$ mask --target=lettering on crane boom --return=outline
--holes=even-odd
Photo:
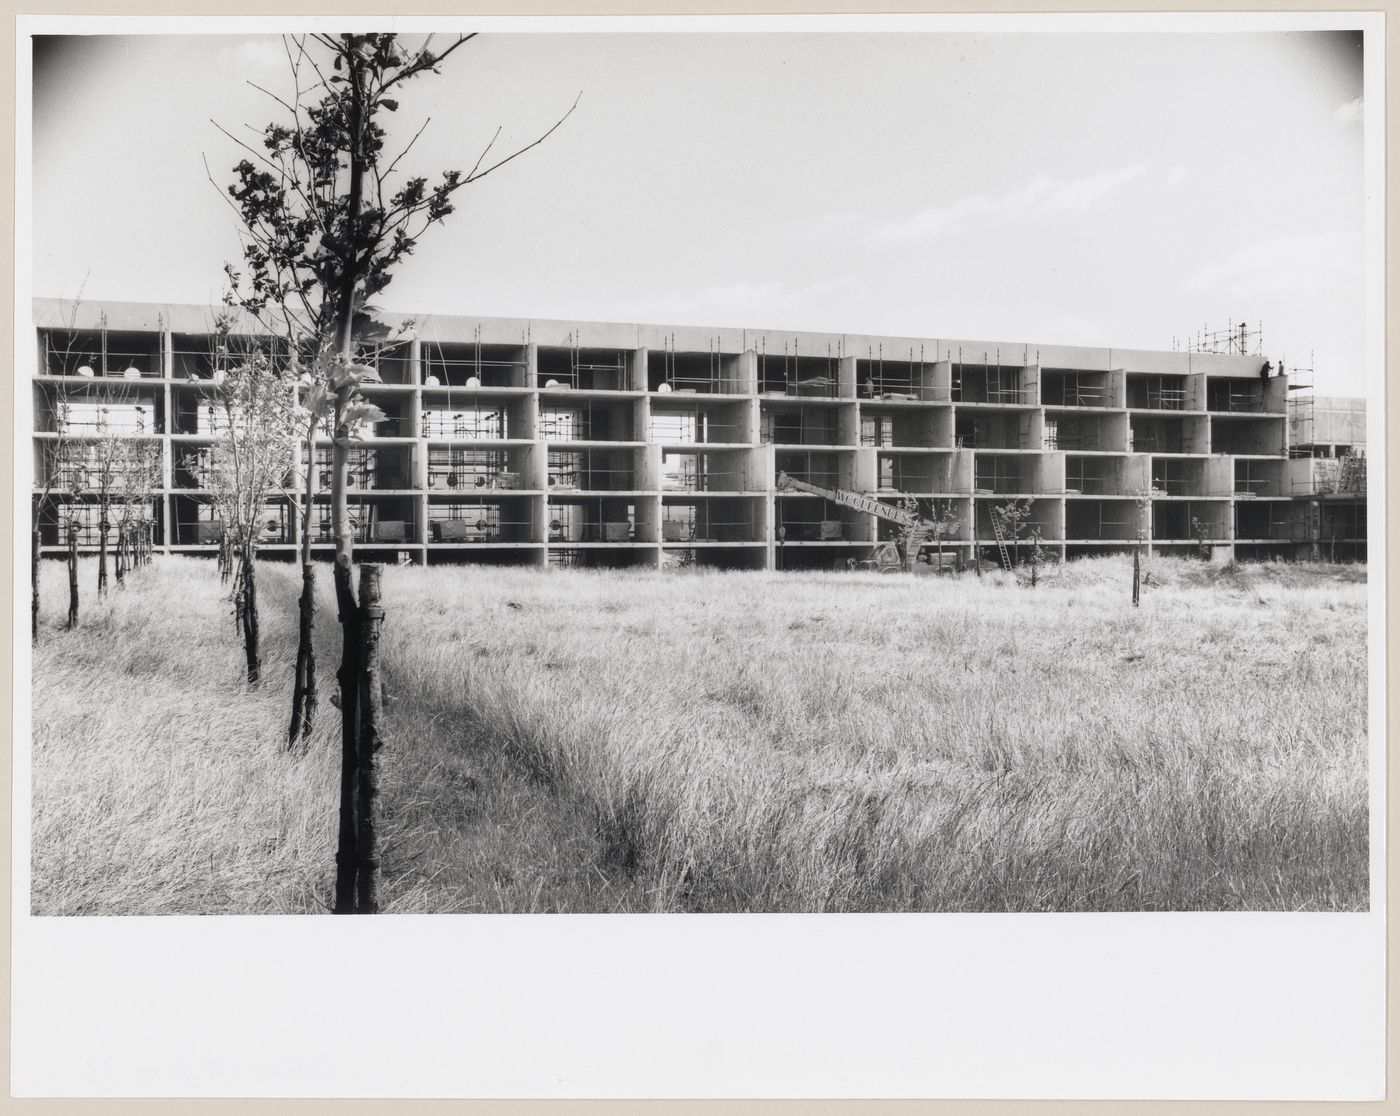
[[[922,522],[920,518],[901,509],[894,508],[873,497],[845,490],[822,488],[791,478],[784,472],[778,477],[778,487],[791,487],[827,497],[834,501],[874,515],[908,525],[916,525]]]

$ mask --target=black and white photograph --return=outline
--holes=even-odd
[[[114,933],[158,952],[169,934],[294,935],[298,950],[370,936],[410,955],[465,934],[545,941],[695,934],[705,966],[738,934],[862,934],[862,953],[916,948],[910,935],[1058,934],[1260,932],[1262,957],[1294,932],[1360,934],[1356,965],[1381,958],[1382,600],[1383,332],[1379,21],[1336,14],[1303,19],[700,21],[35,20],[21,26],[15,364],[17,525],[15,938]],[[718,1069],[681,1078],[680,1095],[744,1087]],[[1364,1043],[1350,1050],[1360,1097],[1380,1073]],[[1112,1095],[1197,1095],[1184,1077]],[[1370,998],[1347,1001],[1358,1029],[1380,1017]]]

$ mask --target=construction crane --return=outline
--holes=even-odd
[[[810,493],[898,524],[901,530],[895,540],[880,544],[872,550],[866,561],[882,574],[912,571],[923,542],[942,531],[942,525],[926,519],[918,512],[916,499],[905,496],[900,506],[889,505],[874,497],[846,490],[822,488],[791,477],[785,472],[780,472],[776,484],[777,488]]]

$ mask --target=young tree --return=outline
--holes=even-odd
[[[260,629],[256,590],[256,547],[267,524],[267,504],[272,495],[284,491],[303,420],[290,380],[277,372],[273,359],[264,353],[252,352],[230,362],[216,390],[218,414],[217,441],[209,447],[202,461],[194,465],[204,469],[211,503],[220,516],[236,569],[234,599],[236,614],[244,637],[248,684],[256,687],[261,676]]]
[[[474,36],[460,35],[439,51],[429,39],[411,48],[390,34],[365,35],[316,35],[286,40],[293,90],[288,98],[269,92],[286,116],[262,129],[259,148],[235,140],[250,156],[235,166],[236,182],[227,189],[243,227],[246,274],[227,268],[240,304],[263,321],[275,323],[314,375],[308,410],[329,424],[332,437],[331,509],[335,549],[334,579],[342,631],[342,662],[338,673],[342,724],[342,786],[335,911],[346,914],[356,909],[356,882],[362,872],[377,877],[377,863],[361,863],[357,848],[356,787],[359,763],[377,764],[377,757],[358,751],[360,610],[352,582],[353,542],[347,497],[350,443],[356,426],[381,416],[359,389],[372,370],[357,360],[357,341],[370,325],[370,301],[389,284],[395,268],[412,252],[421,234],[453,212],[452,195],[542,142],[573,111],[572,107],[536,140],[491,163],[492,138],[469,172],[448,169],[432,186],[425,176],[400,177],[397,170],[428,122],[391,158],[384,121],[398,109],[397,87],[422,74],[439,72],[439,65]],[[312,601],[311,565],[303,553],[304,601]],[[372,899],[359,908],[373,910]]]
[[[1021,565],[1020,545],[1031,525],[1031,517],[1033,502],[1027,498],[1020,497],[991,508],[991,513],[995,518],[1004,537],[1012,545],[1015,565]]]

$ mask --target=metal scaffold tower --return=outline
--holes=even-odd
[[[1280,373],[1288,376],[1288,435],[1289,456],[1293,458],[1310,457],[1315,455],[1314,420],[1315,407],[1314,376],[1314,354],[1310,353],[1309,361],[1306,366],[1288,365],[1285,360],[1280,359]]]
[[[1223,328],[1202,327],[1194,336],[1183,338],[1173,338],[1173,351],[1245,355],[1262,355],[1262,323],[1258,322],[1251,328],[1248,322],[1243,321]]]

